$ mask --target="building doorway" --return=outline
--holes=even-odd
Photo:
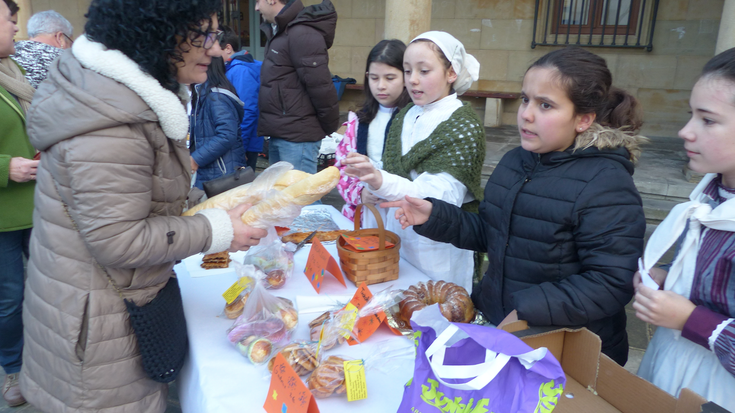
[[[223,6],[222,20],[223,24],[227,25],[240,34],[241,41],[243,50],[247,50],[257,60],[263,61],[265,46],[267,39],[260,29],[261,18],[260,13],[255,11],[255,0],[225,0]]]

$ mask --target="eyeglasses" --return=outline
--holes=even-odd
[[[206,50],[211,49],[215,43],[221,43],[223,39],[224,35],[224,31],[218,30],[214,32],[207,32],[204,39],[203,48]]]
[[[70,47],[74,42],[74,40],[69,36],[62,32],[62,34],[69,44]]]

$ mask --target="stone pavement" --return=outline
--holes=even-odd
[[[634,175],[634,180],[643,198],[646,214],[649,224],[649,234],[675,204],[684,201],[696,184],[687,181],[682,170],[687,161],[681,139],[668,137],[648,137],[652,140],[644,149]],[[516,126],[503,126],[496,128],[486,128],[487,136],[487,151],[483,174],[483,185],[503,154],[511,149],[520,145]],[[635,373],[655,328],[639,320],[629,304],[626,308],[628,319],[628,331],[630,347],[629,360],[625,367],[630,371]],[[28,404],[15,408],[8,407],[4,400],[0,399],[0,413],[42,413]],[[170,387],[168,407],[165,413],[177,413],[181,412],[175,381]],[[323,203],[341,209],[344,202],[336,189],[322,199]],[[4,380],[4,375],[0,375],[0,380]]]

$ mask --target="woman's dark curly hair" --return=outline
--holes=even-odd
[[[86,16],[88,20],[85,26],[85,32],[91,40],[101,43],[109,49],[118,50],[137,63],[143,70],[158,80],[163,87],[176,93],[179,89],[179,84],[176,79],[177,69],[176,64],[183,61],[182,51],[188,50],[187,39],[191,40],[194,46],[199,46],[204,33],[199,25],[208,20],[211,27],[211,16],[221,9],[221,0],[93,0]]]

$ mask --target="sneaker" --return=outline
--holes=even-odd
[[[2,392],[4,400],[6,401],[9,407],[14,407],[22,405],[26,403],[26,399],[22,396],[19,385],[19,373],[14,373],[6,375],[4,384]]]

